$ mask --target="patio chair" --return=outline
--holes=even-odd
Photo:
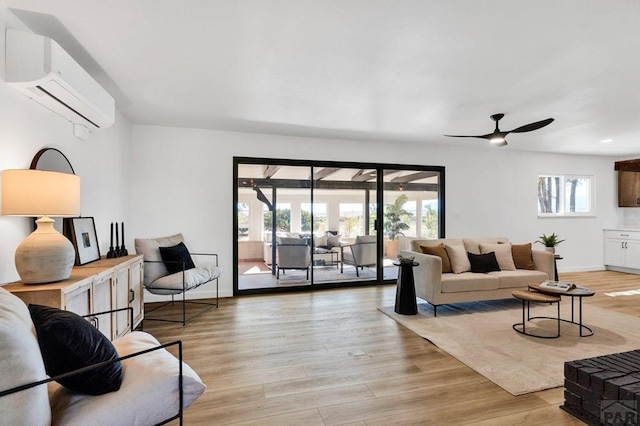
[[[377,263],[377,237],[374,235],[366,235],[364,236],[357,236],[354,244],[341,246],[341,256],[342,260],[341,267],[341,272],[342,274],[344,264],[351,264],[355,266],[357,278],[359,275],[359,269],[363,269],[366,266],[375,266]]]
[[[277,245],[277,269],[276,278],[279,279],[280,271],[284,274],[287,269],[306,270],[306,279],[309,280],[309,271],[311,263],[311,255],[309,243],[309,240],[304,238],[279,238]]]
[[[145,312],[145,320],[176,322],[186,325],[189,321],[211,309],[218,307],[218,279],[221,274],[221,270],[218,265],[218,255],[211,253],[189,253],[184,243],[182,234],[176,234],[171,236],[149,239],[135,239],[135,248],[137,253],[144,255],[144,286],[150,293],[160,295],[171,295],[171,300]],[[186,300],[186,292],[213,281],[216,285],[216,294],[215,303],[199,301]],[[156,317],[148,317],[147,313],[155,311],[165,306],[174,304],[176,295],[182,295],[182,319],[178,320]],[[186,315],[186,308],[187,304],[204,306],[205,307],[187,319]],[[198,258],[205,257],[211,260],[207,264],[196,266],[191,256]]]

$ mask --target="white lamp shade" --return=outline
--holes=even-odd
[[[36,230],[32,233],[17,247],[15,255],[16,269],[24,284],[34,284],[54,282],[69,278],[75,259],[75,251],[71,242],[53,227],[54,221],[48,216],[78,216],[80,212],[80,179],[77,175],[47,171],[27,169],[29,170],[3,170],[2,175],[2,215],[39,217]]]
[[[25,170],[3,170],[2,175],[2,215],[26,216],[39,217],[43,216],[64,217],[78,216],[80,212],[80,177],[72,174],[38,170],[27,169]]]

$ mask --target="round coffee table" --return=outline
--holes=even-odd
[[[527,286],[532,291],[560,297],[567,296],[571,297],[571,320],[561,319],[562,321],[578,325],[580,332],[580,337],[586,337],[591,336],[595,333],[590,327],[583,324],[582,301],[584,297],[589,297],[594,296],[595,292],[585,287],[577,286],[573,289],[567,291],[557,290],[541,287],[541,283],[532,283]],[[578,314],[579,319],[577,323],[575,320],[574,298],[578,298],[579,305]],[[582,331],[587,330],[586,334]]]
[[[522,322],[520,323],[513,324],[512,328],[517,332],[528,336],[547,339],[560,337],[560,304],[561,298],[558,296],[546,294],[534,291],[520,290],[514,290],[512,293],[513,297],[522,301]],[[557,321],[557,335],[546,336],[534,334],[526,332],[526,322],[534,319],[553,319]],[[557,318],[542,316],[530,317],[530,302],[539,303],[557,303]],[[525,306],[526,308],[526,321],[525,318]],[[518,329],[521,325],[522,329]]]

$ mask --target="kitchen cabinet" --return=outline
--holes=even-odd
[[[604,263],[607,269],[621,270],[627,272],[640,273],[640,230],[608,229],[604,231]]]

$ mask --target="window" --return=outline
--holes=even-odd
[[[339,203],[340,225],[339,233],[346,237],[352,237],[363,234],[363,205],[359,203]]]
[[[594,215],[594,193],[593,176],[571,175],[538,175],[538,216],[569,216]]]
[[[250,204],[246,203],[239,202],[237,206],[238,228],[238,240],[248,240],[249,238],[250,211],[249,205]]]

